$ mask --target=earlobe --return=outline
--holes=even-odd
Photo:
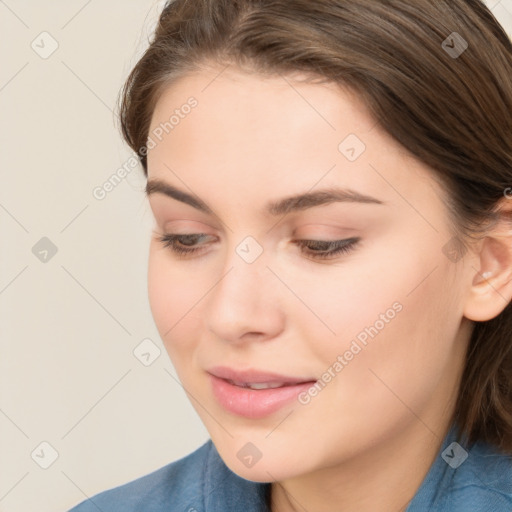
[[[512,232],[507,215],[487,234],[482,243],[478,257],[479,267],[472,263],[470,275],[473,280],[465,303],[464,316],[469,319],[476,321],[487,321],[499,315],[512,299]]]

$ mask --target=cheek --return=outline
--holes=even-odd
[[[189,340],[195,338],[191,336],[192,331],[201,329],[199,310],[199,303],[203,287],[199,283],[195,283],[193,277],[189,273],[182,270],[179,263],[173,262],[165,251],[153,245],[150,249],[148,272],[148,298],[153,317],[161,338],[173,362],[175,355],[182,351],[192,349]]]
[[[308,304],[337,335],[330,333],[320,325],[324,336],[305,319],[303,324],[309,339],[318,341],[313,348],[315,357],[324,362],[324,370],[336,374],[335,385],[328,385],[336,403],[343,403],[348,409],[381,410],[384,415],[394,410],[398,415],[404,407],[402,402],[420,407],[444,377],[449,378],[450,368],[456,368],[458,354],[454,348],[454,341],[459,322],[456,283],[445,278],[453,273],[450,262],[436,251],[435,240],[407,244],[411,252],[398,251],[392,247],[404,247],[398,239],[396,244],[389,244],[387,250],[369,251],[362,261],[354,258],[346,270],[340,266],[338,277],[334,268],[303,283],[301,289],[304,295],[309,288]],[[339,356],[344,356],[343,368],[333,368]]]
[[[413,286],[407,283],[413,283],[417,268],[405,268],[403,263],[394,263],[401,268],[399,280],[392,263],[396,259],[392,249],[384,251],[381,244],[375,244],[373,249],[368,247],[335,265],[322,265],[315,269],[307,272],[286,273],[285,269],[281,270],[286,282],[293,283],[292,288],[301,301],[290,298],[288,308],[293,307],[292,313],[296,323],[300,324],[304,341],[311,340],[309,344],[319,358],[326,362],[335,360],[337,356],[350,348],[351,341],[358,336],[364,342],[365,337],[371,339],[365,329],[377,323],[381,337],[391,323],[398,321],[400,304],[406,294]],[[389,323],[383,323],[379,315],[385,315]]]

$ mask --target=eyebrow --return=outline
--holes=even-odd
[[[384,202],[376,198],[349,189],[333,188],[328,188],[294,195],[275,201],[270,201],[265,206],[264,212],[274,216],[282,215],[336,202],[351,202],[367,204],[385,204]],[[196,209],[207,214],[215,215],[213,211],[202,200],[195,196],[178,189],[171,185],[159,179],[150,179],[146,185],[145,192],[147,197],[155,193],[160,193],[191,206]]]

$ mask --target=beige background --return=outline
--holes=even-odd
[[[187,454],[207,440],[208,435],[177,380],[154,325],[147,299],[146,281],[148,244],[152,224],[151,213],[143,194],[144,178],[138,167],[100,201],[92,194],[133,155],[120,139],[112,113],[121,84],[144,49],[163,2],[152,0],[56,0],[52,2],[0,0],[0,132],[2,136],[0,206],[1,252],[0,273],[0,512],[64,511],[93,494],[137,478]],[[488,0],[488,5],[512,35],[512,0]]]

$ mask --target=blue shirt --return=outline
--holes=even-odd
[[[271,484],[245,480],[234,473],[224,464],[210,438],[205,444],[186,456],[134,481],[100,493],[74,507],[70,512],[268,512],[267,503]],[[407,507],[406,512],[440,511],[445,512],[512,512],[512,457],[499,452],[492,446],[480,441],[470,446],[460,440],[456,443],[456,433],[453,425],[445,438],[437,456],[414,497]]]

